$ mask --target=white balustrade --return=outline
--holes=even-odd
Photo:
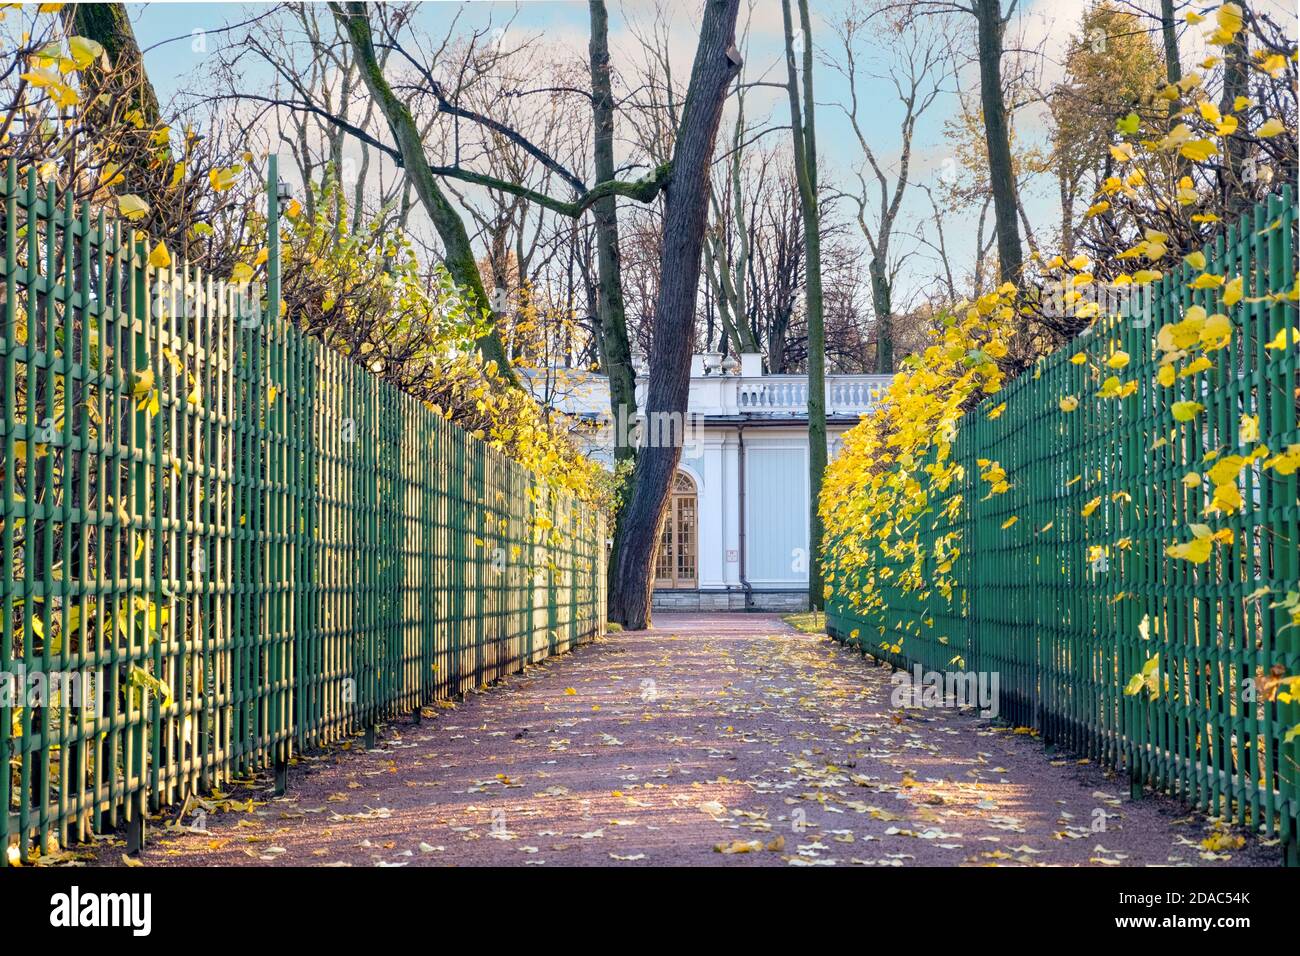
[[[806,414],[808,398],[808,384],[805,376],[768,375],[759,377],[743,377],[735,379],[735,402],[737,412],[756,412]],[[827,377],[826,388],[827,413],[847,415],[866,413],[880,401],[892,378],[888,375],[833,375]]]

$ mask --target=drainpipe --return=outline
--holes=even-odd
[[[737,432],[739,445],[738,462],[738,474],[739,534],[739,573],[741,585],[745,592],[745,611],[751,611],[753,607],[752,587],[746,577],[746,522],[745,499],[745,448],[743,438],[743,426],[739,425]]]

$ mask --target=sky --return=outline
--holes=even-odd
[[[265,4],[151,3],[129,5],[151,77],[164,103],[180,90],[194,87],[186,81],[226,39],[219,28],[254,17],[268,8]],[[431,2],[421,4],[416,18],[429,33],[438,34],[462,6],[461,21],[465,26],[509,23],[509,31],[542,37],[547,45],[585,58],[588,31],[588,6],[580,0],[537,0],[521,3],[474,0],[468,4]],[[848,86],[842,75],[819,60],[814,75],[819,150],[830,180],[852,189],[862,158],[848,122],[836,104],[848,102]],[[1042,48],[1043,81],[1046,86],[1061,75],[1061,58],[1069,36],[1087,5],[1086,0],[1020,0],[1009,34],[1025,48]],[[887,169],[898,161],[901,108],[885,71],[891,55],[890,38],[866,44],[864,68],[877,70],[880,76],[859,79],[859,97],[865,105],[873,147]],[[739,29],[747,31],[745,80],[781,81],[785,74],[780,0],[742,0]],[[976,90],[974,64],[968,64],[921,120],[915,133],[911,180],[934,183],[954,154],[944,135],[944,121],[959,111],[957,88]],[[610,7],[611,51],[616,64],[633,56],[632,26],[650,27],[654,18],[654,0],[612,0]],[[670,47],[676,76],[687,77],[698,37],[699,0],[667,0],[671,12]],[[785,90],[760,87],[749,92],[745,111],[751,119],[769,118],[772,125],[789,123]],[[1025,190],[1025,204],[1036,231],[1047,234],[1057,219],[1053,184],[1044,181]],[[818,0],[813,6],[815,49],[838,50],[838,41],[828,24],[841,14],[847,0]],[[909,289],[925,285],[937,266],[922,253],[905,263],[896,302],[905,305]],[[953,221],[947,224],[949,246],[963,269],[974,256],[974,223]],[[1043,114],[1030,112],[1016,118],[1020,135],[1031,139],[1044,134]],[[905,220],[929,216],[929,202],[919,190],[912,190],[902,212]],[[250,89],[257,89],[258,76],[245,75]],[[202,31],[201,43],[194,42],[195,31]],[[786,130],[765,137],[789,136]]]

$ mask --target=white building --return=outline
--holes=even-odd
[[[738,364],[713,353],[693,355],[685,445],[664,523],[656,566],[654,607],[692,610],[795,609],[806,607],[809,534],[807,376],[763,374],[760,353],[742,354]],[[558,409],[603,425],[593,429],[587,453],[607,463],[612,461],[613,438],[606,376],[565,370],[545,377],[535,373],[529,380],[534,395]],[[842,434],[876,403],[889,383],[890,375],[829,375],[826,386],[828,450],[832,458],[839,451]],[[644,374],[638,371],[638,408],[644,404]]]

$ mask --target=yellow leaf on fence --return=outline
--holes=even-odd
[[[1263,467],[1267,469],[1271,469],[1282,475],[1287,476],[1295,473],[1300,466],[1300,444],[1293,444],[1288,446],[1287,451],[1279,454],[1265,461]]]
[[[1266,349],[1279,350],[1286,348],[1289,339],[1291,344],[1295,344],[1300,343],[1300,328],[1283,328],[1264,346]]]
[[[132,388],[132,394],[137,397],[146,395],[154,388],[154,372],[150,369],[144,369],[136,373]]]
[[[1169,557],[1186,560],[1195,564],[1201,564],[1207,562],[1212,550],[1212,539],[1208,537],[1201,537],[1188,542],[1171,545],[1166,548],[1166,553]]]
[[[1231,482],[1235,482],[1245,464],[1245,458],[1239,455],[1229,455],[1219,460],[1208,472],[1211,481],[1217,485]]]
[[[1224,313],[1215,313],[1207,318],[1199,333],[1199,341],[1204,349],[1212,351],[1225,347],[1231,340],[1233,328],[1231,320]]]
[[[1225,287],[1223,301],[1225,306],[1231,306],[1240,301],[1243,295],[1243,278],[1238,276],[1228,282]]]
[[[1216,485],[1210,506],[1206,511],[1214,513],[1233,513],[1243,508],[1243,500],[1236,483],[1231,483]]]

